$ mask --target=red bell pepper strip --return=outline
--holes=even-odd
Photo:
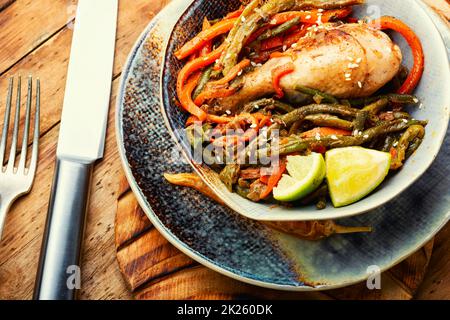
[[[272,71],[272,83],[276,93],[276,97],[281,99],[284,95],[284,93],[280,85],[281,78],[288,74],[292,73],[295,69],[295,67],[293,63],[287,63],[287,64],[277,67]]]
[[[422,46],[420,40],[411,28],[404,23],[400,20],[393,17],[385,16],[378,19],[374,20],[369,23],[372,27],[383,30],[388,29],[394,30],[402,35],[408,43],[411,48],[413,54],[414,62],[413,68],[405,81],[398,91],[399,94],[411,94],[417,86],[423,74],[424,68],[424,54]]]

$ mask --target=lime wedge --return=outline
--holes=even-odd
[[[344,148],[332,149],[326,153],[326,168],[328,185],[331,198],[334,206],[339,207],[345,206],[353,203],[361,199],[367,195],[380,185],[387,175],[390,167],[391,154],[361,147],[348,147]]]
[[[308,156],[287,156],[287,170],[289,175],[284,174],[277,186],[273,191],[273,195],[276,200],[288,202],[297,200],[307,195],[316,189],[322,182],[325,176],[325,162],[322,155],[318,153],[313,153]]]

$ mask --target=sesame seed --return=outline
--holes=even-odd
[[[291,45],[291,48],[296,48],[297,47],[297,43],[295,43]]]
[[[347,58],[349,61],[353,61],[354,60],[353,57],[348,56]]]
[[[362,81],[358,81],[358,84],[359,88],[362,88],[363,86],[361,82]]]
[[[394,141],[393,147],[396,147],[398,144],[397,140],[395,143]]]
[[[345,73],[345,77],[347,78],[351,77],[351,73]]]
[[[358,64],[362,62],[362,58],[358,58],[356,61],[357,64],[358,62]]]
[[[337,136],[333,134],[332,136],[331,134],[331,139],[336,140],[338,140]]]
[[[250,124],[250,128],[255,128],[258,126],[256,124],[252,124],[251,126]]]
[[[406,119],[402,119],[402,120],[404,123],[408,123],[408,120]]]
[[[216,59],[215,63],[219,63],[221,61],[218,59]]]
[[[308,15],[304,18],[307,19],[311,19],[311,15]]]
[[[252,61],[251,60],[251,65],[254,67],[256,67],[256,63]]]
[[[243,22],[247,21],[246,20],[246,19],[243,15],[241,18],[242,23]]]
[[[320,141],[321,139],[321,138],[320,134],[316,133],[315,138],[316,140]]]
[[[254,105],[255,110],[256,109],[259,109],[259,105],[255,104],[257,105]]]
[[[271,117],[270,121],[273,123],[274,123],[274,121]]]
[[[277,24],[277,20],[276,19],[272,19],[274,20],[271,20],[270,24]]]
[[[262,67],[262,65],[263,64],[259,63],[255,66],[260,67]]]
[[[414,98],[413,101],[414,103],[418,103],[420,101],[416,98]]]
[[[283,51],[286,51],[287,49],[287,45],[284,45],[283,47]]]
[[[244,70],[240,70],[237,75],[240,76],[242,75],[243,71]]]
[[[230,115],[231,113],[231,111],[229,110],[227,110],[225,111],[227,115]]]
[[[366,139],[370,137],[368,136],[370,135],[366,134],[362,137]]]
[[[351,81],[353,79],[349,78],[345,78],[346,81]]]

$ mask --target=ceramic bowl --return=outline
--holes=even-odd
[[[418,150],[406,163],[402,170],[386,179],[380,187],[367,197],[358,202],[342,208],[335,208],[330,205],[325,209],[319,211],[313,206],[288,208],[253,202],[228,191],[215,172],[204,165],[199,165],[194,162],[190,147],[183,130],[188,115],[180,110],[173,102],[176,97],[176,77],[183,63],[177,60],[173,53],[184,43],[200,31],[200,22],[205,17],[216,19],[239,7],[240,2],[236,0],[213,1],[195,0],[181,16],[174,28],[167,44],[161,77],[161,91],[162,109],[169,131],[183,150],[185,155],[193,167],[207,184],[218,194],[229,207],[249,218],[259,220],[277,220],[281,221],[302,220],[334,219],[352,216],[369,211],[393,199],[415,182],[429,167],[437,155],[445,136],[449,118],[450,94],[450,80],[449,63],[445,46],[442,37],[431,19],[418,3],[413,0],[395,1],[367,0],[365,4],[355,7],[354,16],[359,18],[368,17],[374,18],[384,15],[397,17],[410,26],[418,35],[422,43],[425,54],[425,69],[423,77],[415,93],[421,100],[421,106],[407,109],[415,118],[429,121],[424,141]],[[400,47],[404,56],[404,64],[411,68],[412,56],[408,45],[400,35],[392,34],[393,39]]]

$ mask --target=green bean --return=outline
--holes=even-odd
[[[234,185],[237,181],[240,173],[240,166],[237,164],[229,164],[225,166],[225,167],[220,173],[220,180],[226,185],[227,189],[231,192],[233,188],[233,183]]]
[[[372,140],[384,135],[402,131],[414,125],[419,125],[423,126],[428,123],[424,121],[412,120],[395,120],[376,127],[365,130],[361,135],[355,136],[346,136],[324,137],[319,140],[315,138],[309,138],[303,139],[298,136],[293,136],[289,137],[287,142],[280,145],[279,149],[274,152],[280,155],[283,155],[306,150],[314,146],[323,146],[329,148],[336,148],[354,146],[359,146],[372,141]],[[267,152],[267,150],[263,150],[260,152]]]
[[[304,120],[309,121],[313,124],[317,126],[323,126],[337,128],[345,130],[352,130],[353,128],[353,123],[349,121],[341,119],[338,117],[332,115],[326,114],[312,114],[314,115],[309,115],[304,118]]]
[[[407,129],[401,137],[396,147],[396,151],[395,155],[391,161],[391,169],[396,170],[403,166],[403,162],[405,159],[407,150],[411,142],[413,142],[416,138],[423,139],[425,132],[425,128],[421,125],[412,125]],[[418,147],[417,142],[415,147]]]
[[[411,157],[414,152],[418,149],[421,144],[423,140],[423,138],[417,137],[415,139],[411,141],[406,152],[405,159],[407,159]]]
[[[367,98],[353,99],[348,100],[349,103],[353,106],[365,106],[380,100],[382,99],[386,99],[390,102],[392,103],[407,104],[416,104],[420,101],[416,97],[412,95],[392,94],[387,94],[385,95],[375,96]]]
[[[287,127],[288,127],[298,120],[304,120],[305,117],[312,114],[320,114],[324,113],[331,114],[337,114],[346,117],[355,117],[359,110],[341,105],[317,104],[312,104],[297,109],[285,115],[279,116],[276,120]]]
[[[364,130],[366,121],[369,115],[369,111],[365,110],[360,110],[356,115],[355,119],[353,123],[353,135],[357,135],[361,133]]]
[[[264,98],[266,99],[262,99],[254,101],[249,103],[244,106],[243,111],[245,113],[251,113],[262,108],[268,109],[270,110],[276,108],[286,113],[296,110],[293,107],[288,104],[278,101],[274,99]]]
[[[272,38],[287,31],[296,25],[300,23],[300,19],[301,18],[297,17],[284,23],[279,26],[272,29],[267,30],[257,38],[258,41],[262,41],[267,39]]]
[[[193,98],[195,99],[203,90],[208,82],[210,80],[213,68],[212,67],[212,66],[204,70],[200,78],[197,86],[193,94]]]
[[[408,113],[406,112],[397,111],[393,112],[394,119],[410,119],[411,117],[412,116]]]
[[[384,142],[381,150],[384,152],[389,152],[392,147],[393,146],[397,139],[392,135],[387,135]]]
[[[295,89],[300,92],[304,94],[306,94],[313,97],[314,101],[319,104],[323,102],[324,103],[329,103],[336,104],[340,102],[335,98],[335,97],[331,95],[318,90],[303,86],[297,86]],[[317,102],[315,97],[320,97]]]

